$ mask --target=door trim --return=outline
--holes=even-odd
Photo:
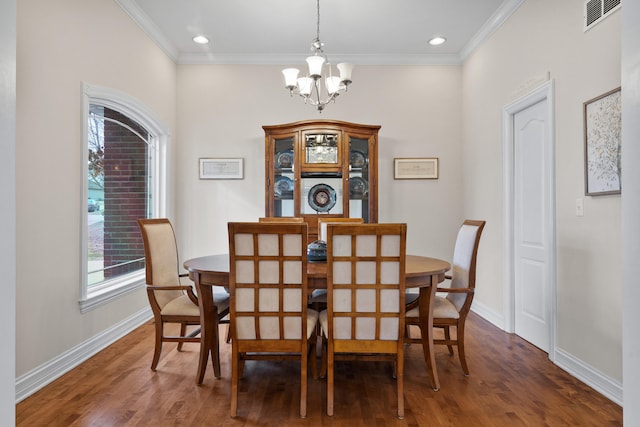
[[[557,308],[556,258],[556,206],[555,175],[555,127],[554,84],[553,80],[549,80],[527,94],[506,105],[503,109],[503,246],[503,286],[504,330],[510,333],[515,333],[515,300],[514,217],[514,205],[515,201],[514,188],[514,130],[513,126],[514,116],[519,112],[532,106],[541,101],[546,100],[548,105],[547,118],[550,129],[546,161],[550,166],[549,174],[550,184],[549,193],[550,199],[545,212],[545,221],[548,226],[546,238],[549,249],[548,281],[549,285],[548,305],[549,333],[549,360],[555,360]]]

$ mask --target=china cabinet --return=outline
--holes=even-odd
[[[303,217],[308,224],[310,236],[317,235],[317,218],[322,217],[362,217],[366,223],[377,223],[377,147],[379,126],[358,124],[332,120],[311,120],[279,125],[263,126],[265,133],[265,215],[275,217]]]

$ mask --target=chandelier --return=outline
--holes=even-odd
[[[316,37],[311,44],[311,50],[314,54],[306,58],[308,66],[308,75],[305,77],[298,77],[300,70],[296,68],[287,68],[282,70],[285,80],[285,86],[289,91],[291,96],[298,93],[304,100],[304,102],[313,105],[321,113],[327,104],[331,102],[335,102],[335,98],[343,91],[347,90],[348,85],[352,82],[351,75],[354,65],[347,63],[339,63],[337,67],[339,71],[339,77],[333,75],[332,68],[323,50],[324,43],[321,42],[319,37],[320,27],[320,11],[319,0],[317,0],[317,26]],[[323,68],[326,68],[327,75],[324,79],[324,88],[322,74]]]

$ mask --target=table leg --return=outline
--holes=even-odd
[[[419,311],[423,351],[431,384],[434,391],[439,390],[440,386],[436,365],[435,358],[433,336],[433,308],[438,280],[437,274],[431,277],[431,286],[420,288]]]

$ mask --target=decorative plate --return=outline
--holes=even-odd
[[[276,168],[279,169],[287,168],[291,168],[293,164],[293,150],[284,150],[276,154],[275,163]]]
[[[308,203],[316,212],[327,212],[331,210],[336,203],[336,192],[330,185],[320,183],[313,186],[308,193]]]
[[[294,182],[289,177],[281,176],[275,179],[274,188],[275,195],[280,197],[286,194],[293,192],[294,186]]]
[[[350,198],[355,198],[362,197],[367,194],[368,187],[367,183],[363,178],[359,177],[351,177],[349,181],[350,193]]]
[[[365,166],[366,162],[366,158],[365,154],[359,151],[351,151],[350,154],[350,166],[353,168],[362,168]]]

